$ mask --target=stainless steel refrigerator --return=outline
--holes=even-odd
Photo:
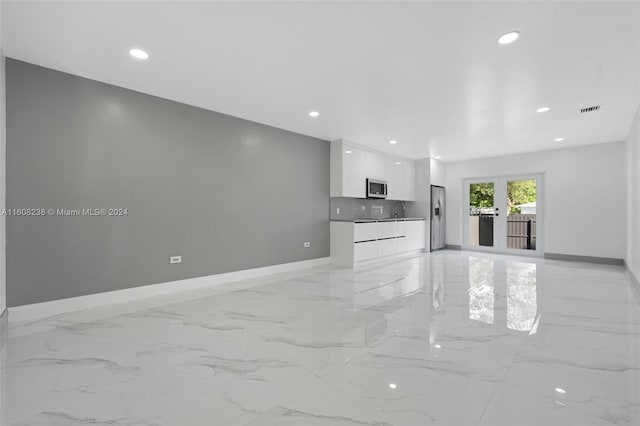
[[[446,243],[445,232],[445,188],[441,186],[431,185],[431,232],[430,251],[441,249],[445,248]]]

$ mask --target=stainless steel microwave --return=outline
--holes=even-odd
[[[388,193],[387,190],[387,183],[386,181],[371,179],[367,178],[366,180],[367,198],[372,198],[385,199]]]

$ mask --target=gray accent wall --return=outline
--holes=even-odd
[[[329,142],[18,61],[7,58],[7,208],[81,209],[128,208],[127,217],[78,216],[7,217],[7,297],[9,307],[201,276],[329,256]],[[169,264],[169,256],[182,255],[182,264]],[[311,248],[302,248],[306,241],[311,242]]]

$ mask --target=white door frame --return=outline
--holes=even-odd
[[[501,251],[499,247],[499,241],[501,241],[501,236],[504,232],[504,237],[506,240],[506,226],[503,233],[499,221],[494,219],[494,225],[493,246],[469,245],[469,224],[470,184],[479,183],[494,183],[494,198],[493,207],[498,209],[497,212],[499,216],[495,219],[499,219],[503,215],[506,209],[506,201],[503,207],[499,200],[498,194],[502,192],[502,184],[506,181],[499,177],[483,177],[481,178],[469,178],[463,179],[463,229],[462,248],[465,250],[488,252],[493,252],[497,253]],[[506,192],[506,183],[504,187],[504,192]]]
[[[545,172],[472,178],[464,178],[462,183],[463,193],[462,247],[464,250],[490,252],[539,257],[543,257],[544,237],[544,231],[545,207],[544,203],[545,185]],[[514,180],[536,179],[536,250],[514,249],[507,248],[507,205],[506,198],[507,182]],[[492,247],[469,245],[469,222],[468,218],[469,200],[469,183],[494,182],[494,204],[499,215],[494,222],[494,243]]]

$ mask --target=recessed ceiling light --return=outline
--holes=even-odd
[[[510,44],[518,39],[520,34],[518,31],[510,31],[500,36],[497,40],[498,43],[502,45]]]
[[[345,152],[346,154],[350,154],[353,152],[350,150],[346,150]]]
[[[559,388],[555,388],[555,391],[560,394],[566,394],[566,390],[563,389],[558,387]]]
[[[319,117],[320,113],[317,111],[310,111],[309,114],[310,117],[315,118]]]
[[[129,54],[133,57],[137,59],[145,60],[149,58],[149,54],[145,51],[141,49],[135,48],[131,49],[130,48]]]
[[[399,142],[396,140],[390,140],[389,143],[393,145],[393,144],[397,144]]]
[[[440,344],[436,344],[433,346],[437,349],[440,349],[441,347],[441,345]]]
[[[565,140],[565,138],[563,137],[557,137],[559,138],[555,138],[554,141],[557,142],[561,142]]]
[[[434,159],[440,159],[443,157],[440,155],[436,155],[438,156],[434,156]]]
[[[550,107],[548,107],[544,106],[546,107],[541,107],[536,110],[539,114],[540,113],[546,112],[550,110]]]
[[[401,163],[402,162],[399,161],[395,162],[395,165],[401,165]]]
[[[394,383],[389,383],[389,388],[392,389],[396,389],[397,387],[398,386]]]

